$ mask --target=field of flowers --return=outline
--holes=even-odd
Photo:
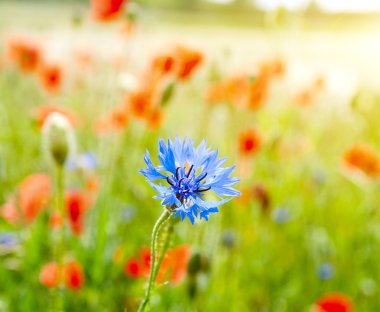
[[[183,13],[178,17],[125,0],[93,0],[88,3],[0,2],[0,311],[144,311],[373,312],[380,311],[380,188],[380,118],[379,34],[374,28],[321,30],[303,29],[301,16],[294,16],[295,23],[282,29],[275,21],[254,28]]]

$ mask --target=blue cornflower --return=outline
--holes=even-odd
[[[174,141],[168,140],[167,146],[161,138],[159,141],[158,157],[161,165],[155,167],[152,162],[149,152],[147,150],[144,159],[148,168],[138,171],[145,176],[147,180],[158,193],[154,198],[162,200],[162,204],[175,213],[175,217],[180,216],[182,221],[187,217],[193,225],[198,213],[201,218],[208,220],[209,214],[218,212],[218,206],[226,202],[236,196],[240,195],[240,192],[231,187],[240,180],[229,176],[236,166],[224,168],[221,166],[226,162],[227,158],[218,159],[218,150],[212,150],[206,146],[206,141],[204,140],[195,148],[194,141],[186,138],[182,142],[177,135]],[[208,192],[212,192],[220,199],[215,202],[206,201],[203,196]],[[158,184],[152,182],[157,180],[163,180],[165,184],[160,183]]]
[[[98,164],[97,158],[95,154],[91,152],[84,152],[86,153],[79,154],[75,156],[72,156],[67,160],[65,165],[67,170],[73,171],[80,170],[88,170],[88,171],[96,169],[96,168]]]

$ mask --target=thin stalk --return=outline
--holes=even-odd
[[[156,257],[158,246],[158,241],[160,230],[162,226],[171,216],[170,212],[165,208],[164,211],[159,218],[155,224],[153,228],[151,240],[151,268],[149,278],[148,287],[146,292],[145,297],[139,307],[138,312],[143,312],[147,306],[149,302],[151,293],[154,287],[155,280],[156,262]]]
[[[170,243],[171,236],[173,232],[174,226],[174,219],[171,219],[169,223],[166,232],[167,232],[166,235],[162,249],[158,260],[154,274],[154,280],[156,280],[163,260],[165,256],[167,250]]]
[[[56,206],[62,218],[64,218],[64,171],[62,166],[58,165],[57,168],[57,199]],[[62,227],[57,234],[58,235],[57,240],[56,260],[59,267],[61,268],[63,264],[64,242],[64,223]],[[63,311],[63,290],[60,286],[55,291],[56,300],[55,301],[55,306],[54,311]]]

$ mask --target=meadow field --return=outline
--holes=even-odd
[[[375,312],[380,311],[380,88],[380,25],[373,16],[351,23],[350,17],[329,17],[324,23],[308,22],[308,15],[290,13],[281,19],[268,13],[255,13],[258,21],[254,26],[248,15],[242,17],[203,11],[169,10],[123,0],[93,0],[72,2],[0,1],[0,311],[140,311]]]

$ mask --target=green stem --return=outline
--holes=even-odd
[[[57,201],[56,205],[57,209],[61,215],[62,218],[64,218],[64,172],[63,167],[58,165],[57,168]],[[57,234],[57,239],[56,260],[59,267],[62,267],[63,263],[64,243],[64,223],[62,227]],[[54,311],[63,311],[63,290],[60,286],[55,291],[56,300],[55,303]]]
[[[174,219],[171,219],[169,223],[166,231],[166,235],[162,249],[158,260],[154,274],[154,280],[156,280],[163,260],[164,258],[170,242],[171,234],[173,233],[174,223]]]
[[[145,297],[139,307],[138,312],[143,312],[148,304],[150,299],[151,292],[154,287],[155,278],[156,264],[156,256],[158,247],[158,243],[159,233],[162,226],[171,216],[170,212],[165,208],[163,212],[155,224],[153,228],[151,242],[151,268],[149,278],[148,287],[146,292]]]

